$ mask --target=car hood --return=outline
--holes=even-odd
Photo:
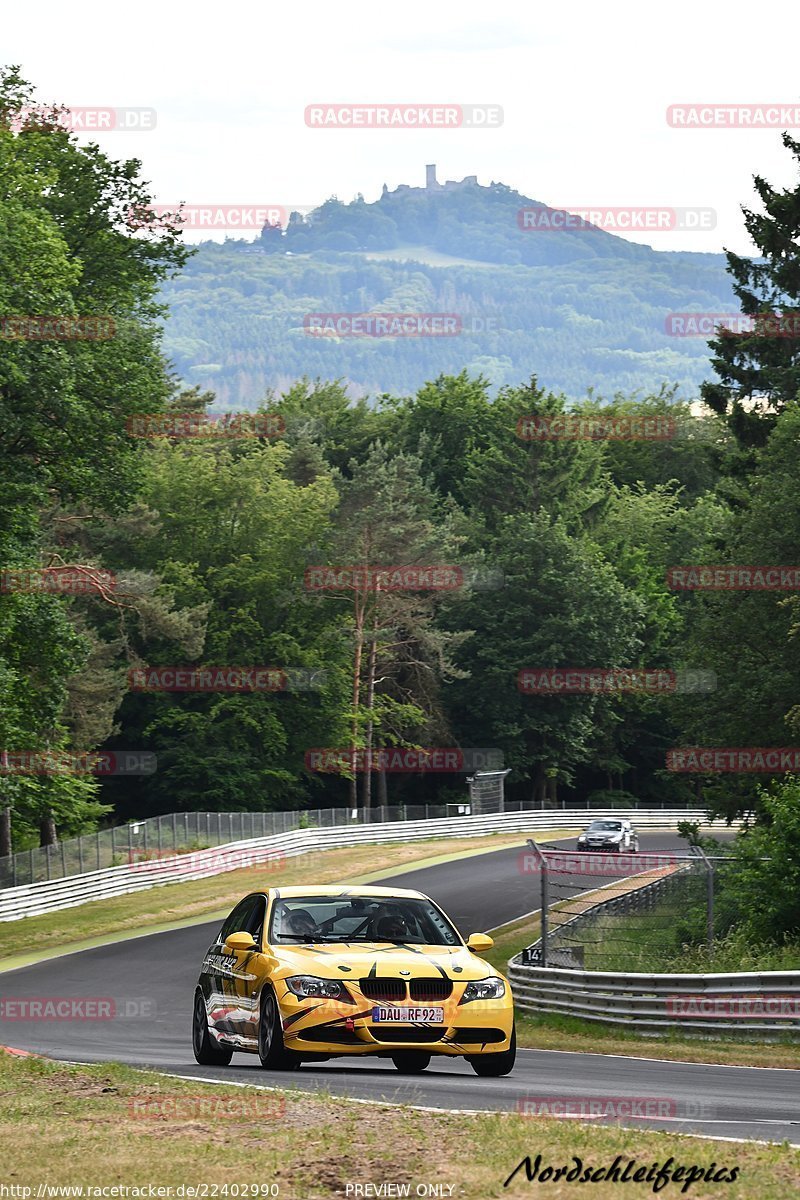
[[[291,974],[320,974],[341,979],[362,977],[370,975],[377,978],[396,977],[403,971],[411,972],[408,978],[426,978],[446,977],[454,980],[476,980],[500,974],[496,969],[464,947],[413,946],[374,942],[364,945],[341,943],[314,944],[309,946],[285,946],[273,947],[273,953],[282,968]]]

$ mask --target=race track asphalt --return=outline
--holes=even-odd
[[[532,1111],[546,1097],[583,1102],[606,1097],[630,1108],[608,1122],[726,1137],[800,1143],[800,1072],[789,1070],[720,1066],[561,1051],[520,1050],[513,1074],[501,1079],[480,1079],[462,1059],[435,1059],[421,1076],[402,1077],[384,1060],[333,1059],[326,1063],[306,1064],[290,1075],[263,1071],[254,1055],[236,1054],[229,1068],[199,1067],[193,1060],[190,1038],[191,1001],[202,957],[217,933],[218,921],[89,949],[0,974],[1,999],[40,997],[113,997],[118,1015],[108,1021],[0,1021],[0,1043],[62,1059],[87,1062],[120,1061],[180,1076],[264,1087],[279,1086],[309,1090],[324,1089],[354,1098],[458,1110]],[[518,856],[525,846],[522,837],[519,846],[399,874],[380,883],[420,889],[431,895],[465,933],[490,929],[538,909],[537,877],[518,871]],[[676,834],[643,834],[642,851],[679,849]],[[574,893],[598,886],[598,879],[577,875],[562,878]],[[575,842],[553,843],[571,849]]]

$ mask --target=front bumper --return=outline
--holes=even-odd
[[[373,1003],[361,998],[348,1014],[341,1003],[301,1000],[294,1004],[291,997],[280,1002],[286,1048],[301,1054],[359,1055],[389,1053],[417,1049],[427,1053],[457,1056],[502,1052],[509,1049],[514,1020],[512,998],[508,990],[503,998],[496,1001],[476,1001],[466,1005],[459,1005],[451,1000],[443,1002],[444,1018],[441,1024],[427,1025],[413,1023],[375,1022],[372,1018]]]

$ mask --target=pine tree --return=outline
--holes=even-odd
[[[756,258],[743,257],[727,250],[728,271],[744,314],[753,318],[766,313],[768,318],[754,322],[753,331],[739,332],[723,330],[709,343],[713,353],[712,364],[721,382],[706,382],[700,390],[704,400],[717,413],[726,417],[739,442],[745,447],[764,446],[778,414],[800,391],[800,256],[797,239],[800,235],[800,181],[793,189],[777,190],[759,176],[754,177],[754,187],[765,208],[762,214],[743,208],[746,229],[759,252]],[[800,166],[800,144],[784,132],[783,142]],[[777,335],[774,318],[785,315],[787,331]]]

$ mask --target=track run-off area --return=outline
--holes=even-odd
[[[520,1049],[512,1075],[498,1079],[478,1078],[464,1060],[434,1057],[425,1073],[411,1077],[399,1075],[386,1059],[339,1059],[303,1065],[291,1074],[264,1071],[255,1056],[237,1053],[227,1068],[199,1067],[193,1060],[190,1032],[192,1000],[202,958],[217,934],[219,919],[67,954],[0,973],[0,997],[5,1000],[38,997],[108,997],[116,1000],[117,1015],[111,1020],[0,1021],[0,1044],[73,1062],[116,1061],[181,1077],[253,1087],[323,1090],[353,1099],[457,1111],[495,1110],[534,1113],[546,1100],[615,1102],[618,1116],[591,1118],[604,1122],[728,1138],[800,1143],[800,1073],[787,1069],[727,1066],[659,1060],[657,1041],[651,1058],[573,1052],[550,1050]],[[432,896],[464,934],[494,929],[539,909],[536,876],[519,872],[518,859],[526,841],[520,836],[520,845],[381,877],[381,885],[418,889]],[[679,838],[673,833],[643,833],[640,838],[642,852],[679,850]],[[559,880],[572,895],[598,886],[598,879],[575,874]],[[574,849],[574,839],[549,842],[552,847]]]

